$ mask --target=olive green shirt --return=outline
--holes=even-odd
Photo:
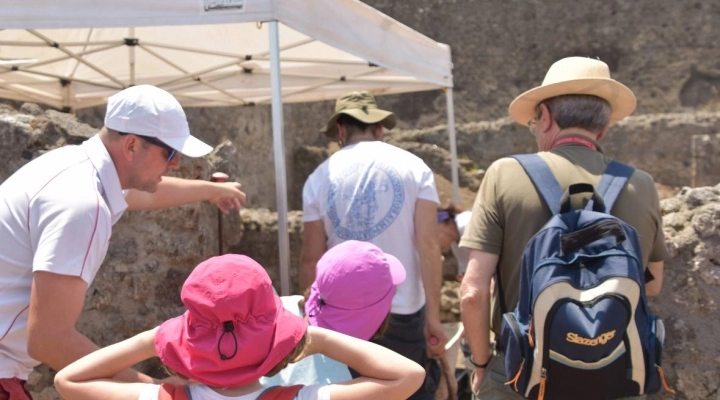
[[[503,158],[495,162],[488,168],[476,197],[472,212],[472,218],[461,239],[459,246],[499,255],[499,270],[507,311],[512,311],[518,303],[521,259],[526,243],[551,219],[551,213],[521,165],[515,158]],[[646,172],[636,169],[616,201],[611,213],[635,228],[638,233],[641,247],[643,265],[647,267],[648,262],[665,261],[667,251],[665,246],[659,200],[653,178]],[[560,146],[548,152],[538,153],[547,163],[563,189],[574,183],[590,183],[597,187],[602,175],[610,161],[603,153],[581,145],[572,144]],[[496,287],[492,304],[492,331],[499,334],[501,315],[498,299],[499,292]]]

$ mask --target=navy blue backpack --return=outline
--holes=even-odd
[[[527,244],[522,258],[519,299],[515,311],[503,313],[499,345],[504,349],[507,385],[522,396],[532,399],[611,399],[657,392],[662,384],[668,391],[660,365],[665,332],[662,321],[648,311],[640,246],[636,229],[608,213],[635,169],[614,160],[605,172],[596,192],[591,184],[576,184],[563,191],[547,164],[536,154],[514,156],[524,168],[554,216]],[[584,192],[593,193],[585,209],[574,210],[569,197]]]

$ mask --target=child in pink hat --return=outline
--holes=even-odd
[[[425,373],[417,364],[389,350],[368,342],[322,328],[307,325],[303,319],[285,310],[273,291],[270,279],[264,269],[250,257],[230,254],[208,259],[196,267],[183,285],[181,297],[188,310],[182,315],[164,322],[161,326],[92,353],[69,365],[56,375],[55,382],[58,392],[66,398],[89,399],[150,400],[168,398],[173,391],[182,390],[182,398],[256,400],[267,390],[258,380],[261,376],[274,374],[288,364],[314,354],[324,354],[355,369],[365,377],[338,385],[310,385],[299,388],[295,400],[313,399],[334,400],[365,398],[404,399],[415,391],[422,382]],[[179,376],[197,384],[177,387],[166,384],[129,383],[114,379],[119,373],[144,360],[156,355],[162,362]]]
[[[406,273],[402,264],[396,257],[383,252],[380,248],[369,242],[350,240],[337,245],[326,252],[316,265],[316,278],[310,289],[307,299],[302,296],[287,296],[282,298],[283,303],[289,311],[307,318],[309,325],[333,330],[363,340],[369,340],[382,334],[383,328],[388,317],[397,286],[405,280]],[[286,385],[291,383],[314,384],[324,384],[341,382],[352,378],[347,366],[320,354],[316,354],[297,363],[289,365],[278,374],[270,378],[263,378],[262,383],[268,385]]]

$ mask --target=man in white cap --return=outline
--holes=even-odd
[[[126,89],[109,98],[104,126],[97,135],[78,146],[67,146],[49,152],[23,166],[0,186],[0,320],[0,399],[30,399],[24,383],[35,364],[44,363],[57,371],[99,347],[75,330],[75,326],[83,306],[86,290],[95,276],[107,252],[112,228],[126,210],[150,210],[203,201],[213,202],[224,212],[240,208],[246,199],[239,183],[217,183],[163,176],[179,167],[179,153],[195,158],[208,154],[213,148],[191,135],[183,109],[172,95],[161,89],[146,84]],[[129,370],[123,373],[123,379],[130,381],[150,381],[148,376]]]
[[[462,317],[466,339],[472,352],[471,362],[477,367],[471,382],[476,399],[520,399],[524,398],[508,388],[503,355],[493,357],[490,331],[497,337],[500,333],[501,301],[507,310],[513,310],[518,302],[521,256],[529,240],[552,216],[519,161],[513,158],[502,158],[488,168],[476,198],[470,222],[459,245],[471,249],[470,260],[461,287]],[[634,112],[636,98],[628,87],[610,78],[608,66],[599,60],[570,56],[551,65],[542,85],[518,96],[509,107],[510,116],[519,124],[528,126],[538,145],[539,155],[548,165],[562,187],[579,182],[586,182],[596,186],[611,160],[603,153],[598,143],[607,133],[610,126]],[[628,223],[638,231],[647,281],[647,295],[658,295],[662,286],[663,264],[666,254],[658,196],[652,176],[636,168],[626,187],[617,198],[612,214]],[[496,285],[491,313],[490,283],[497,272]]]
[[[432,171],[421,159],[402,149],[382,142],[383,128],[392,129],[396,123],[395,114],[378,108],[372,95],[365,91],[347,93],[337,100],[334,113],[320,132],[338,141],[342,148],[322,164],[308,177],[303,190],[304,235],[299,275],[301,290],[310,286],[315,278],[316,264],[326,250],[348,240],[370,241],[386,253],[397,257],[406,269],[407,279],[398,286],[392,304],[389,328],[377,342],[417,362],[427,370],[425,384],[409,398],[415,400],[434,399],[440,372],[437,361],[427,356],[443,356],[446,339],[440,320],[441,257],[437,234],[436,208],[439,201]]]

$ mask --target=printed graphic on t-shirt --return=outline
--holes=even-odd
[[[405,192],[401,176],[393,167],[380,163],[374,163],[370,165],[357,164],[349,166],[338,175],[331,180],[328,195],[328,216],[333,226],[336,236],[346,240],[369,240],[377,236],[387,229],[395,220],[402,210],[404,202]]]

